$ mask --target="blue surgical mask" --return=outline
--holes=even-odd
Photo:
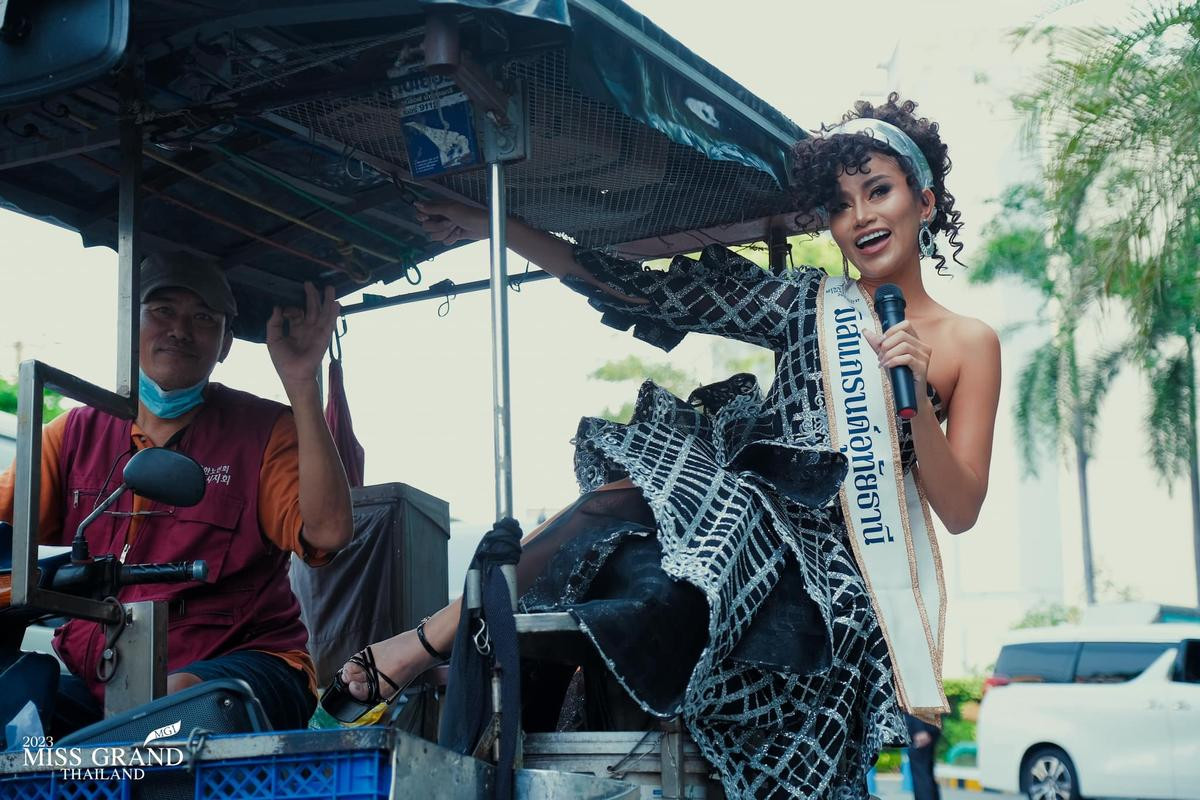
[[[139,397],[143,406],[154,415],[163,419],[176,419],[204,402],[203,391],[208,382],[206,379],[192,386],[173,390],[164,390],[143,371],[139,370]]]

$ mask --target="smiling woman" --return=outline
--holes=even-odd
[[[922,204],[932,204],[932,210],[922,210],[930,234],[928,256],[935,260],[938,272],[944,274],[947,259],[938,252],[933,236],[944,232],[953,249],[956,263],[963,247],[958,238],[961,214],[955,208],[955,197],[946,190],[945,179],[951,168],[947,145],[940,139],[938,123],[915,116],[916,102],[900,100],[894,92],[884,104],[878,106],[860,100],[839,125],[822,127],[818,136],[798,142],[793,150],[793,194],[804,211],[827,209],[835,237],[837,233],[832,218],[849,207],[842,176],[859,178],[850,182],[865,190],[869,178],[873,189],[880,181],[880,169],[887,171],[891,179],[884,194],[894,186],[907,187]],[[843,241],[839,241],[844,253],[848,253]],[[888,129],[901,135],[888,136]]]
[[[973,526],[986,492],[1000,373],[998,339],[987,325],[952,313],[929,298],[922,284],[921,257],[934,255],[933,235],[945,231],[957,248],[958,215],[943,182],[949,163],[935,124],[914,117],[912,104],[894,98],[878,109],[861,102],[842,125],[797,145],[793,177],[799,213],[828,216],[834,239],[861,276],[857,282],[809,268],[767,271],[718,246],[659,271],[571,245],[514,219],[508,222],[509,246],[589,298],[607,323],[669,351],[689,332],[714,334],[770,348],[777,354],[777,373],[765,399],[749,374],[700,388],[685,401],[647,381],[628,425],[584,418],[576,436],[576,474],[585,495],[527,537],[517,575],[526,610],[568,612],[576,617],[616,679],[643,710],[665,718],[680,714],[731,798],[790,796],[867,799],[866,776],[882,745],[907,740],[902,710],[932,718],[948,709],[940,681],[944,595],[930,509],[956,534]],[[331,715],[348,720],[399,694],[400,687],[450,652],[461,607],[455,602],[412,630],[367,648],[349,662],[322,701]],[[420,205],[422,225],[433,240],[447,243],[488,236],[483,212],[450,202]],[[883,282],[898,285],[907,301],[907,320],[880,333],[868,299]],[[897,416],[882,367],[909,366],[917,388],[916,416]]]

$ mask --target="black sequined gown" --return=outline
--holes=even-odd
[[[816,301],[822,273],[814,268],[773,274],[722,248],[710,246],[697,261],[679,257],[667,271],[651,270],[592,251],[578,251],[576,258],[591,273],[626,296],[648,299],[645,305],[623,303],[577,280],[568,283],[604,313],[605,322],[669,351],[689,331],[720,335],[766,347],[779,354],[778,372],[764,400],[750,375],[700,389],[686,402],[649,382],[642,387],[633,420],[626,425],[586,417],[576,436],[576,472],[585,496],[546,533],[553,542],[555,527],[576,527],[522,601],[529,610],[568,610],[575,615],[618,680],[645,710],[663,716],[682,714],[693,738],[718,771],[729,797],[867,798],[865,775],[883,745],[907,741],[906,725],[898,706],[887,649],[847,540],[836,495],[846,468],[844,458],[831,450],[818,349]],[[603,483],[629,477],[641,492],[595,492]],[[911,435],[903,423],[905,465],[912,462]]]

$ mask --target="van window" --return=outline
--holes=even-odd
[[[1009,645],[1002,648],[995,669],[995,675],[1006,677],[1012,682],[1071,683],[1079,644],[1074,642],[1055,642]]]
[[[1091,642],[1082,645],[1075,676],[1075,683],[1119,683],[1131,680],[1139,675],[1167,649],[1174,645],[1167,643]]]

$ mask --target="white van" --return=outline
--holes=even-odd
[[[1016,631],[1000,651],[993,676],[986,683],[977,731],[980,782],[988,789],[1025,793],[1034,800],[1076,800],[1082,797],[1111,797],[1184,800],[1200,800],[1200,623],[1127,626],[1064,626]]]

